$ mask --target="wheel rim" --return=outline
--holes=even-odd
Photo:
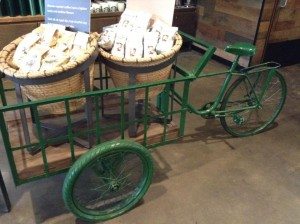
[[[227,129],[230,133],[236,136],[245,136],[257,133],[261,131],[266,128],[269,124],[273,122],[280,112],[284,102],[285,98],[285,86],[280,76],[276,73],[272,78],[266,91],[261,100],[261,105],[257,105],[256,95],[258,98],[262,92],[262,88],[268,76],[268,72],[258,72],[260,73],[251,74],[249,77],[249,82],[245,79],[241,80],[232,90],[226,100],[226,110],[239,109],[246,106],[257,106],[256,109],[251,109],[238,112],[234,112],[228,115],[224,118],[226,123]],[[251,89],[251,85],[254,87],[254,93]]]
[[[145,183],[149,177],[146,159],[135,152],[128,150],[125,150],[112,153],[110,152],[100,156],[102,158],[95,159],[88,164],[84,170],[83,169],[74,183],[73,192],[72,191],[74,205],[83,213],[93,216],[106,216],[108,213],[111,216],[115,216],[127,209],[136,203],[136,199],[144,190]]]

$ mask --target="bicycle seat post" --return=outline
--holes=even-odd
[[[238,61],[239,63],[240,56],[236,56],[236,57],[232,63],[231,67],[230,68],[229,72],[234,72],[237,66],[238,66]]]

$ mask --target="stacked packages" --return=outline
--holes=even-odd
[[[157,19],[153,21],[151,18],[151,14],[143,12],[136,12],[128,10],[125,10],[121,17],[120,22],[117,24],[103,28],[103,32],[100,39],[99,45],[104,49],[110,51],[111,49],[111,54],[118,57],[129,59],[146,58],[154,56],[171,50],[174,44],[174,38],[178,28],[169,26],[163,22]]]
[[[56,67],[60,66],[69,62],[76,61],[76,59],[85,53],[89,40],[89,35],[85,33],[79,32],[75,32],[67,31],[64,26],[51,24],[42,24],[42,25],[25,36],[18,46],[15,53],[13,57],[13,61],[14,65],[18,67],[24,72],[45,71],[52,70]]]

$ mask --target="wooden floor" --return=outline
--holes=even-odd
[[[20,179],[25,179],[36,176],[43,175],[44,173],[44,163],[41,151],[33,156],[25,149],[13,151],[13,155],[18,173]],[[70,143],[66,143],[53,146],[47,146],[45,151],[48,164],[49,172],[55,172],[70,167],[72,164],[70,147]],[[13,112],[8,112],[5,114],[10,140],[12,147],[18,147],[26,145],[24,140],[22,127],[18,110]],[[164,131],[163,125],[158,123],[152,123],[148,126],[147,133],[147,144],[149,145],[161,142]],[[178,138],[178,127],[172,122],[167,125],[166,134],[166,140],[172,140]],[[35,131],[30,115],[29,111],[26,111],[27,121],[29,128],[31,143],[38,143],[37,137]],[[121,139],[121,134],[119,130],[116,130],[105,133],[101,137],[102,142],[115,139]],[[144,134],[143,125],[138,126],[137,136],[134,138],[129,138],[126,130],[124,138],[133,140],[137,142],[142,143],[144,139]],[[89,149],[75,145],[74,147],[75,156],[78,157],[87,151]],[[46,117],[44,120],[51,123],[60,123],[60,118],[52,118]],[[109,125],[112,119],[102,118],[99,125]],[[155,107],[151,106],[152,114],[157,114]],[[72,114],[73,117],[80,117],[80,114]],[[112,106],[108,111],[110,113],[114,110]],[[120,122],[119,120],[113,119],[113,122]]]

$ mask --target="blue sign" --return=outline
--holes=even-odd
[[[60,24],[69,27],[74,31],[79,31],[87,33],[90,33],[91,16],[90,12],[91,2],[90,0],[45,0],[45,23]]]

